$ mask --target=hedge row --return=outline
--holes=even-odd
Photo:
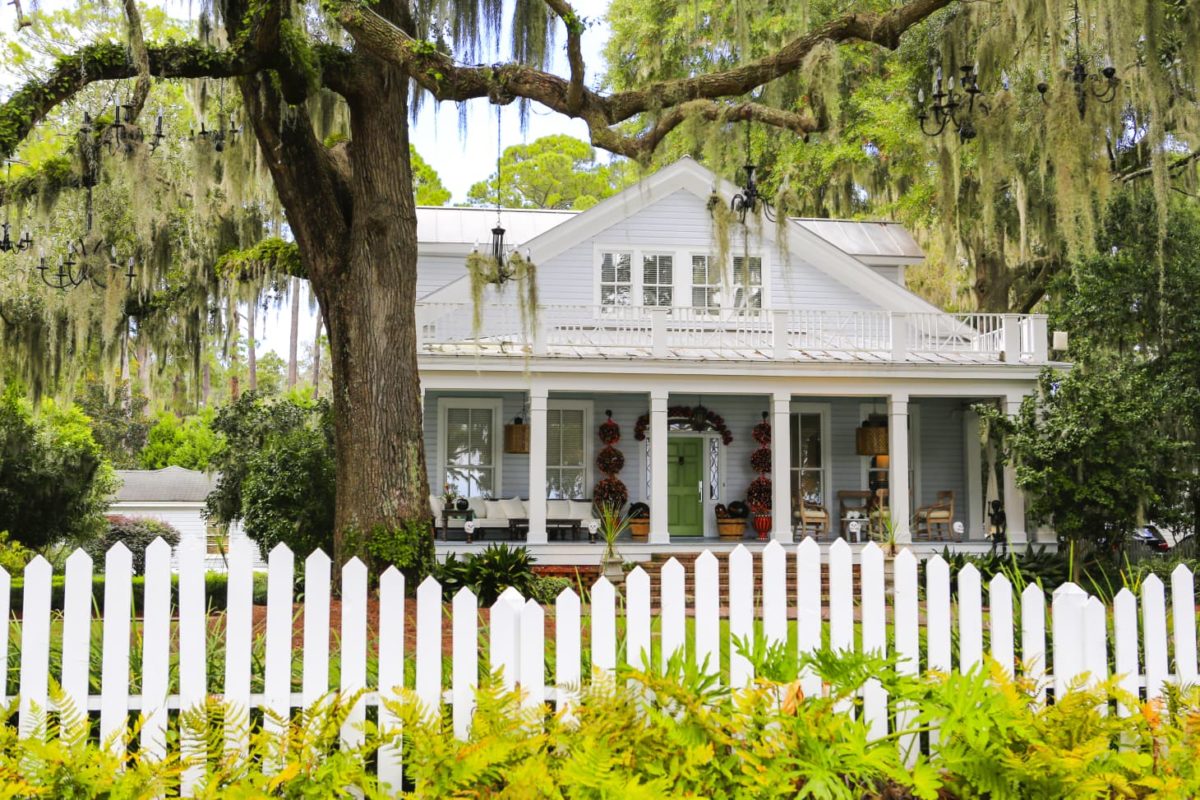
[[[220,611],[225,609],[227,600],[227,576],[222,573],[208,573],[205,578],[206,588],[206,601],[211,610]],[[52,577],[51,604],[53,610],[59,611],[63,609],[65,590],[65,575],[57,574]],[[265,605],[267,596],[267,573],[257,571],[254,575],[253,602],[257,605]],[[20,613],[23,609],[24,591],[23,579],[14,579],[11,584],[10,599],[10,611]],[[102,573],[92,577],[92,600],[94,609],[103,609],[105,577]],[[134,610],[140,617],[143,608],[144,576],[133,576],[132,582]],[[178,575],[173,574],[171,578],[172,584],[172,603],[178,608]]]

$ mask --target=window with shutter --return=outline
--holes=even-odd
[[[449,484],[451,490],[461,497],[495,497],[499,494],[498,463],[500,400],[472,400],[447,398],[442,401],[442,434],[439,438],[443,483]]]
[[[591,404],[585,401],[552,401],[547,416],[547,499],[586,499],[589,495],[590,453],[589,440]]]
[[[673,256],[665,254],[652,255],[647,253],[643,258],[643,305],[648,306],[671,306],[673,302]]]

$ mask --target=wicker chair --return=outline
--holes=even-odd
[[[823,506],[809,503],[801,496],[798,506],[794,507],[793,514],[793,531],[794,535],[802,536],[807,535],[811,529],[815,538],[819,539],[830,534],[830,520],[828,512]]]
[[[954,515],[955,496],[953,491],[939,491],[935,503],[917,509],[915,516],[916,530],[916,535],[930,540],[950,540],[952,536],[952,530]]]

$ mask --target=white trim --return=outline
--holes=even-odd
[[[570,410],[583,410],[583,453],[584,465],[583,488],[585,493],[584,498],[569,498],[572,499],[585,499],[591,496],[591,491],[595,484],[593,468],[594,464],[594,442],[595,438],[594,417],[594,401],[582,399],[559,399],[549,398],[547,405],[547,443],[549,426],[549,413],[553,411]],[[547,450],[547,496],[549,472],[552,469],[561,469],[563,465],[550,465],[549,460],[549,453]]]
[[[832,527],[837,510],[831,506],[834,498],[832,479],[833,475],[832,424],[832,402],[809,402],[792,399],[789,414],[816,414],[820,415],[822,458],[823,464],[821,468],[822,478],[822,499]],[[799,460],[801,456],[803,431],[801,431],[800,446],[791,455],[791,462],[789,473],[799,469]],[[790,428],[786,435],[790,437]]]
[[[448,409],[452,408],[489,409],[493,410],[493,439],[492,443],[494,484],[492,499],[499,499],[503,497],[503,427],[505,423],[503,415],[503,398],[438,396],[437,455],[436,466],[437,474],[431,490],[439,489],[445,484],[447,447],[446,435],[447,423],[446,419]]]

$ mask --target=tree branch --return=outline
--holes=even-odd
[[[1152,165],[1141,168],[1114,176],[1122,183],[1128,183],[1139,178],[1152,174],[1153,170]],[[1179,158],[1167,165],[1166,170],[1170,172],[1180,169],[1190,163],[1200,158],[1200,149],[1199,149]]]
[[[578,110],[583,98],[585,71],[585,63],[582,55],[581,38],[586,25],[567,0],[545,0],[546,4],[563,22],[567,32],[567,55],[571,76],[568,88],[567,107]]]
[[[689,118],[698,117],[713,121],[735,122],[742,121],[754,121],[801,134],[811,133],[820,129],[820,123],[810,114],[789,112],[756,103],[729,104],[714,100],[692,100],[667,110],[650,129],[636,136],[625,135],[612,128],[592,129],[593,143],[611,152],[635,159],[652,152],[669,133]]]
[[[15,92],[0,107],[0,157],[9,157],[28,133],[56,107],[93,82],[134,77],[138,71],[124,47],[113,42],[87,46],[74,54],[60,58],[46,78],[31,80]],[[154,76],[176,78],[209,77],[231,77],[253,73],[266,65],[266,55],[251,51],[243,54],[231,51],[222,51],[195,43],[172,43],[148,49],[149,73]]]
[[[135,122],[142,111],[150,89],[150,71],[149,56],[143,35],[141,17],[136,4],[136,0],[124,0],[124,8],[128,29],[130,48],[138,74],[131,102],[131,108],[127,122]]]
[[[568,26],[568,56],[572,72],[571,80],[520,64],[507,64],[494,67],[460,66],[430,42],[417,40],[356,0],[340,0],[337,15],[340,23],[363,49],[408,69],[415,80],[439,101],[487,97],[495,104],[506,104],[519,97],[539,102],[556,112],[586,121],[595,145],[624,154],[641,154],[651,151],[668,131],[683,122],[675,108],[716,118],[729,113],[710,101],[743,95],[755,88],[798,69],[813,49],[826,42],[863,41],[894,49],[903,33],[955,0],[913,0],[884,13],[847,14],[793,40],[766,57],[732,69],[681,79],[656,82],[642,88],[604,96],[583,85],[584,68],[581,51],[572,54],[572,35],[577,49],[582,25],[566,0],[544,0]],[[811,117],[780,110],[768,115],[766,107],[743,103],[741,113],[766,123],[805,132],[817,129]],[[643,134],[630,137],[611,128],[639,114],[671,108],[672,112]]]

